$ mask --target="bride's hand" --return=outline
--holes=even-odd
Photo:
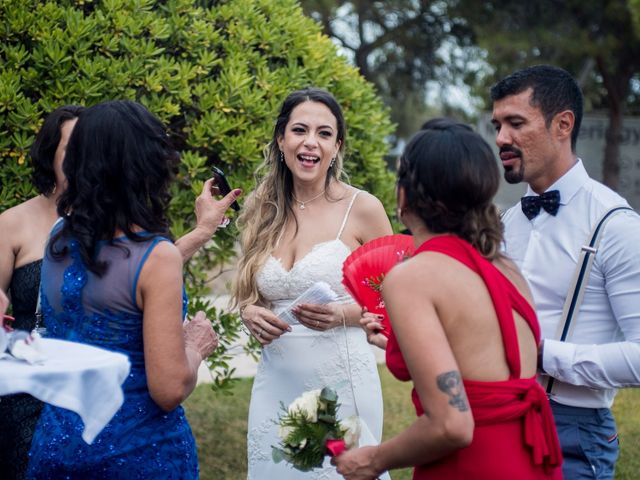
[[[263,345],[267,345],[287,331],[291,331],[291,327],[266,308],[254,305],[249,305],[242,310],[241,317],[244,324],[253,336]]]
[[[295,315],[301,324],[313,330],[319,331],[323,331],[343,325],[345,318],[344,304],[330,303],[328,304],[300,304],[294,307],[292,311]]]

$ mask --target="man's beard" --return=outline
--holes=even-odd
[[[519,156],[520,162],[519,168],[517,170],[512,166],[503,166],[504,170],[504,177],[507,183],[512,184],[516,184],[522,182],[524,179],[524,163],[523,159],[522,152],[518,149],[509,145],[507,145],[500,148],[500,153],[511,152]]]
[[[504,174],[505,181],[510,184],[516,184],[521,183],[524,179],[524,166],[521,160],[520,167],[516,170],[513,166],[505,167]]]

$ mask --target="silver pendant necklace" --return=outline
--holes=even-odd
[[[292,192],[292,197],[294,201],[298,203],[300,209],[305,209],[305,205],[315,200],[321,196],[326,192],[326,189],[325,189],[317,195],[310,199],[305,201],[302,201],[296,198]]]

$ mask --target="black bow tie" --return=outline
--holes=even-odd
[[[560,192],[556,190],[546,192],[539,196],[526,196],[521,198],[521,207],[523,212],[530,221],[537,216],[542,208],[551,215],[555,216],[557,214],[560,204]]]

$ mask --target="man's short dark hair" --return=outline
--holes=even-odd
[[[492,102],[509,96],[519,94],[530,88],[532,89],[531,104],[535,107],[540,109],[545,119],[548,128],[553,118],[558,113],[569,109],[574,113],[575,121],[571,136],[571,146],[574,153],[583,113],[583,95],[578,85],[572,76],[566,71],[560,68],[549,65],[536,65],[515,72],[500,81],[491,88],[490,93]]]

